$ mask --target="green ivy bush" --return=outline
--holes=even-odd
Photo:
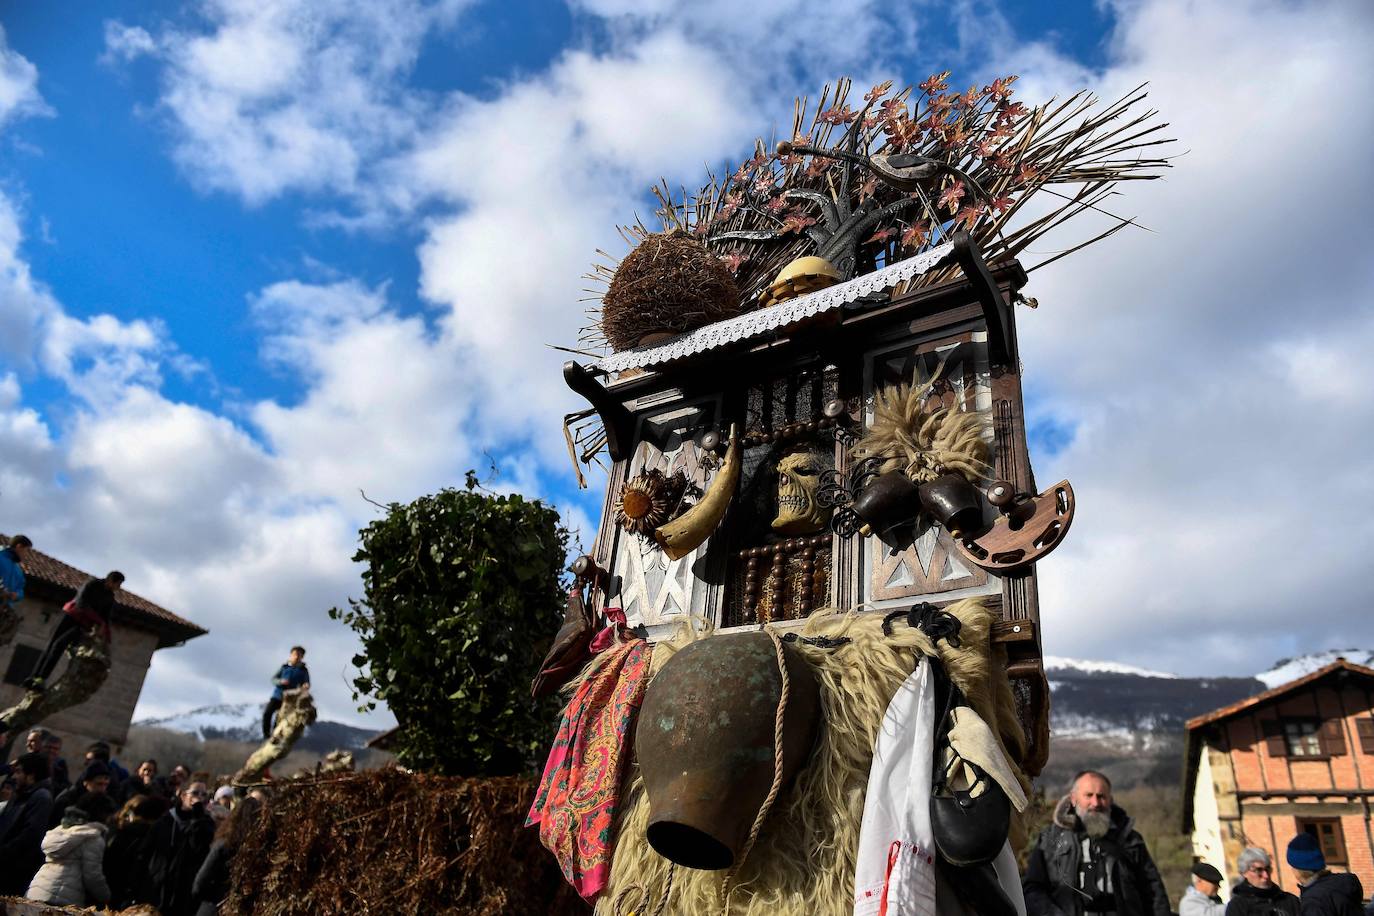
[[[366,563],[363,601],[350,600],[348,609],[333,608],[328,613],[359,633],[364,651],[352,659],[360,674],[352,682],[363,712],[384,701],[400,723],[394,747],[402,765],[429,772],[468,776],[503,775],[532,770],[541,763],[556,722],[557,700],[531,701],[528,688],[562,615],[566,595],[560,582],[568,536],[555,509],[538,501],[481,492],[473,472],[468,473],[466,490],[447,489],[405,505],[391,503],[385,516],[363,528],[354,561]]]

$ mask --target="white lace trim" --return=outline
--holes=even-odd
[[[953,250],[953,243],[946,243],[915,256],[840,284],[798,297],[780,305],[764,308],[693,330],[657,344],[629,349],[603,358],[595,363],[595,368],[608,372],[650,367],[714,349],[726,344],[750,339],[767,332],[785,328],[804,320],[886,290],[926,272],[941,264]]]

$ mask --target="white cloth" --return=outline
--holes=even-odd
[[[935,849],[929,812],[934,730],[934,689],[929,664],[923,659],[899,688],[887,708],[876,743],[862,818],[856,869],[854,916],[936,916]]]

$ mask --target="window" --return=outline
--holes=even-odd
[[[1297,823],[1299,831],[1306,832],[1317,838],[1324,857],[1328,864],[1348,865],[1348,858],[1342,828],[1338,818],[1298,818]]]
[[[1283,732],[1287,754],[1291,757],[1314,757],[1323,756],[1320,737],[1320,723],[1315,720],[1288,720],[1283,722]]]
[[[1315,717],[1285,718],[1261,720],[1262,735],[1269,757],[1283,757],[1303,759],[1324,759],[1348,754],[1344,732],[1345,725],[1342,719],[1321,720]]]
[[[9,664],[3,678],[4,682],[8,684],[21,685],[33,672],[42,654],[42,650],[34,647],[22,644],[16,644]]]

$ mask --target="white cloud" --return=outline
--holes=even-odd
[[[107,20],[104,24],[104,41],[105,49],[101,59],[105,63],[127,62],[142,56],[154,54],[158,48],[157,42],[149,32],[141,27],[126,25],[117,21]]]
[[[264,354],[306,380],[307,392],[298,404],[258,403],[251,412],[255,425],[262,430],[293,493],[328,497],[342,503],[357,501],[359,488],[378,501],[411,498],[460,479],[468,456],[464,426],[471,407],[466,393],[471,373],[458,349],[429,331],[421,317],[402,317],[386,307],[384,289],[370,290],[349,281],[320,286],[291,282],[271,285],[253,300],[253,313],[268,330]]]
[[[8,47],[7,37],[4,28],[0,24],[0,127],[10,120],[25,116],[50,114],[51,110],[44,101],[38,89],[38,71],[34,64],[22,55]]]
[[[164,30],[155,37],[142,28],[109,22],[106,31],[106,55],[115,58],[147,53],[164,62],[162,105],[174,130],[176,158],[193,180],[206,189],[233,193],[256,205],[291,190],[348,194],[356,189],[360,176],[381,152],[407,143],[422,105],[418,98],[403,91],[402,83],[415,61],[421,41],[431,29],[451,27],[465,0],[412,3],[401,0],[352,0],[324,5],[300,0],[207,0],[196,7],[200,17],[194,28]]]
[[[1070,477],[1080,498],[1079,517],[1064,547],[1041,568],[1046,649],[1168,666],[1187,673],[1255,672],[1289,651],[1374,641],[1356,572],[1366,566],[1374,499],[1374,407],[1362,394],[1372,381],[1364,354],[1374,345],[1374,280],[1367,270],[1367,232],[1347,203],[1374,195],[1361,152],[1374,137],[1374,115],[1349,101],[1374,92],[1374,73],[1358,62],[1374,35],[1367,8],[1335,2],[1210,4],[1157,0],[1113,7],[1120,18],[1110,67],[1096,79],[1105,95],[1151,80],[1151,97],[1186,151],[1164,182],[1129,188],[1117,209],[1140,216],[1155,233],[1127,232],[1031,277],[1041,309],[1021,314],[1023,357],[1037,410],[1078,421],[1073,444],[1038,468],[1041,481]],[[1059,79],[1032,71],[1023,82]]]

